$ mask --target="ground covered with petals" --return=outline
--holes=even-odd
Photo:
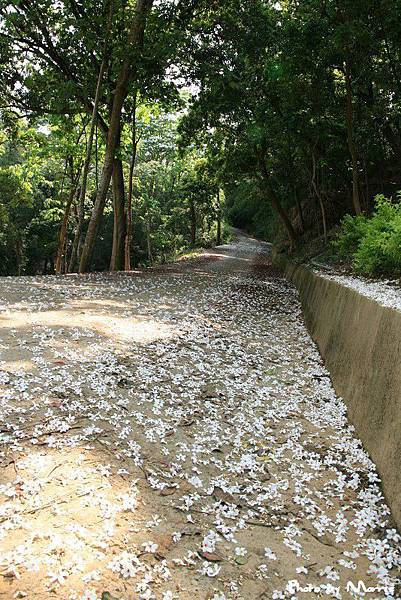
[[[318,353],[304,326],[297,293],[270,265],[267,246],[240,236],[234,243],[183,263],[142,273],[55,277],[3,278],[0,282],[0,467],[0,598],[83,600],[211,599],[352,598],[348,582],[362,581],[371,589],[366,598],[399,598],[400,540],[383,497],[377,472],[347,420],[345,404],[336,395]]]

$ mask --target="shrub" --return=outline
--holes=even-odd
[[[343,220],[338,237],[334,244],[336,250],[341,257],[351,260],[354,270],[359,273],[369,275],[382,275],[399,276],[401,272],[401,202],[395,202],[382,196],[377,196],[375,200],[375,210],[370,217],[362,216],[352,217],[348,215]]]
[[[347,259],[351,259],[357,250],[361,241],[364,236],[366,231],[367,219],[364,215],[361,215],[354,217],[350,215],[346,215],[342,221],[340,231],[337,238],[334,242],[333,245],[340,257]]]

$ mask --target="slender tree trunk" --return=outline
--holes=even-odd
[[[401,155],[401,140],[399,134],[394,131],[389,123],[386,123],[382,129],[385,138],[390,146],[395,157],[399,159]]]
[[[114,158],[113,177],[113,238],[112,251],[110,263],[110,271],[118,271],[123,269],[124,263],[124,244],[126,232],[125,207],[125,201],[124,178],[122,162],[120,158]]]
[[[89,135],[87,144],[85,160],[83,169],[79,200],[78,219],[69,266],[69,272],[75,271],[77,263],[79,246],[82,235],[85,207],[85,202],[88,178],[91,161],[93,141],[97,121],[98,107],[99,103],[101,86],[106,66],[107,59],[106,54],[104,54],[99,71],[98,76],[91,120]],[[113,2],[111,2],[109,21],[109,33],[111,28],[112,10]]]
[[[358,169],[358,164],[356,147],[354,139],[354,112],[352,86],[352,77],[348,61],[345,61],[344,66],[344,71],[346,87],[346,112],[347,136],[348,146],[351,158],[352,166],[353,188],[353,192],[352,194],[354,210],[357,215],[362,213],[359,192]]]
[[[196,243],[196,213],[195,204],[193,199],[191,199],[190,202],[190,220],[191,226],[190,224],[191,245],[193,247],[195,247]]]
[[[297,209],[300,221],[301,229],[301,233],[302,235],[305,231],[305,224],[302,206],[300,201],[299,198],[297,188],[295,182],[293,185],[293,191],[295,202]]]
[[[276,212],[281,220],[284,227],[288,235],[290,240],[293,244],[297,244],[298,238],[296,232],[286,212],[283,208],[271,185],[270,176],[267,169],[264,157],[260,157],[260,163],[261,171],[267,193],[268,198],[273,208]]]
[[[100,181],[97,195],[90,220],[80,259],[79,272],[84,273],[89,269],[94,245],[97,233],[103,213],[106,201],[113,170],[114,158],[115,141],[112,134],[112,128],[110,128],[106,149],[106,157]]]
[[[80,244],[82,237],[83,224],[84,218],[84,203],[82,200],[82,193],[80,187],[79,192],[78,201],[77,218],[75,231],[73,240],[68,268],[69,273],[76,271],[77,265],[77,260],[79,256],[79,250]]]
[[[23,258],[22,247],[22,242],[21,238],[17,235],[14,246],[15,246],[15,251],[17,266],[17,275],[20,276],[22,271],[22,262]]]
[[[365,188],[366,202],[365,207],[368,212],[369,209],[369,199],[370,195],[369,180],[367,167],[366,158],[364,161],[364,170],[365,184]]]
[[[99,164],[98,157],[98,123],[96,123],[95,136],[95,179],[96,195],[98,191],[99,181],[99,173],[98,162]]]
[[[67,227],[72,203],[75,195],[77,182],[74,177],[74,172],[73,157],[69,155],[67,162],[69,166],[71,187],[66,203],[64,211],[63,220],[59,232],[59,238],[55,269],[56,274],[61,274],[63,260],[65,256],[66,240]]]
[[[217,194],[217,238],[216,243],[217,241],[217,246],[221,246],[221,214],[220,193],[220,189],[218,189]]]
[[[321,213],[323,229],[323,233],[325,242],[327,241],[327,225],[326,212],[323,199],[319,187],[317,180],[317,176],[316,161],[315,153],[313,150],[312,155],[312,163],[313,167],[312,174],[312,184],[314,191],[319,203]]]
[[[135,91],[134,98],[134,103],[132,115],[132,150],[129,173],[127,207],[126,232],[124,248],[124,267],[125,271],[131,271],[131,251],[132,229],[132,210],[133,188],[133,182],[137,148],[138,143],[136,137],[136,104],[137,94]]]
[[[129,86],[134,74],[131,57],[124,60],[118,76],[113,99],[110,122],[106,143],[105,159],[96,199],[89,224],[80,262],[79,270],[82,274],[88,270],[99,225],[103,214],[114,165],[115,153],[118,144],[119,134],[121,127],[121,116],[123,105],[127,95]],[[147,15],[153,4],[153,0],[136,0],[136,11],[128,37],[127,48],[142,48]]]
[[[146,230],[147,248],[148,260],[151,265],[153,262],[153,257],[151,244],[150,229],[150,219],[149,212],[147,209],[146,220]]]
[[[294,159],[292,151],[292,146],[290,136],[287,141],[288,143],[288,153],[289,165],[288,176],[293,193],[294,198],[300,222],[300,232],[302,235],[305,231],[305,225],[303,212],[301,204],[299,200],[296,182],[296,175]]]
[[[55,270],[56,274],[60,274],[64,272],[63,266],[67,263],[67,228],[71,210],[72,204],[77,193],[77,191],[79,195],[80,188],[78,186],[78,177],[72,185],[66,204],[62,222],[59,233],[59,240],[58,249],[55,266]]]
[[[66,163],[66,171],[68,165],[70,172],[69,176],[71,184],[70,193],[67,199],[62,223],[60,227],[59,236],[59,241],[55,267],[56,274],[67,273],[67,245],[68,241],[67,236],[67,229],[72,205],[75,195],[80,193],[78,185],[82,166],[82,164],[77,167],[76,173],[74,173],[74,169],[73,156],[68,156]],[[81,138],[85,132],[87,125],[86,120],[76,140],[76,146],[80,143]]]

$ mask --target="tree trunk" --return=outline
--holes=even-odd
[[[97,195],[99,184],[99,173],[98,162],[99,164],[98,155],[98,150],[99,152],[98,143],[98,123],[96,123],[95,136],[95,181],[96,193]]]
[[[71,210],[72,204],[75,196],[78,190],[79,194],[78,182],[77,178],[74,184],[73,182],[66,204],[62,222],[59,233],[59,238],[58,249],[55,266],[55,274],[62,274],[64,271],[63,267],[63,263],[66,264],[67,258],[67,228]]]
[[[190,202],[190,216],[191,226],[190,230],[191,242],[191,246],[195,248],[196,242],[196,213],[195,204],[193,199],[191,199]]]
[[[217,194],[217,241],[216,239],[217,246],[221,246],[221,215],[220,194],[220,189],[218,189]]]
[[[73,156],[68,156],[67,163],[69,164],[71,188],[67,199],[64,211],[63,220],[59,232],[59,238],[55,269],[56,274],[61,274],[62,272],[63,259],[65,259],[67,229],[72,203],[75,196],[79,174],[75,179],[74,174]]]
[[[147,211],[146,218],[146,230],[147,248],[148,260],[151,265],[153,262],[153,258],[151,245],[150,228],[150,220],[149,211]]]
[[[369,180],[367,167],[366,158],[364,161],[364,167],[365,187],[365,195],[366,197],[365,208],[368,212],[369,210],[369,202],[370,195]]]
[[[134,103],[132,115],[132,150],[129,173],[128,192],[127,207],[126,232],[124,248],[124,267],[125,271],[131,271],[131,251],[132,229],[132,210],[133,188],[133,181],[136,157],[138,142],[136,138],[136,102],[137,94],[135,91],[134,98]]]
[[[134,74],[131,56],[124,60],[118,76],[113,99],[110,122],[106,143],[105,160],[99,184],[99,188],[89,224],[80,262],[79,270],[82,274],[89,269],[94,245],[99,225],[103,214],[114,165],[115,153],[118,143],[121,126],[121,116],[123,105],[127,95],[129,86]],[[142,48],[147,14],[153,4],[153,0],[136,0],[136,11],[128,37],[127,48]]]
[[[260,157],[260,163],[261,171],[267,193],[269,201],[281,220],[284,227],[289,237],[290,241],[294,244],[296,244],[298,240],[298,237],[292,224],[286,212],[283,208],[271,185],[270,176],[267,169],[264,157]]]
[[[297,210],[300,223],[300,231],[301,235],[305,233],[305,225],[303,212],[301,204],[299,200],[297,187],[296,176],[296,171],[294,157],[292,147],[293,145],[290,135],[287,139],[288,170],[288,178],[290,187],[292,190]]]
[[[389,122],[387,122],[384,126],[382,130],[385,138],[390,146],[395,157],[399,159],[401,155],[401,140],[399,134],[394,131]]]
[[[22,241],[20,237],[19,238],[18,233],[16,233],[16,237],[14,247],[15,245],[15,251],[17,266],[17,275],[20,276],[22,271],[22,264],[23,256]]]
[[[83,169],[79,200],[78,219],[69,266],[69,272],[75,271],[78,257],[78,251],[81,239],[84,219],[86,191],[91,160],[93,142],[97,118],[101,86],[107,61],[106,53],[105,51],[99,70],[94,101],[89,134],[84,165]],[[113,2],[111,4],[109,19],[109,33],[111,28],[112,10]]]
[[[297,209],[300,221],[301,229],[301,234],[305,234],[305,224],[302,206],[300,201],[299,198],[296,184],[294,182],[293,187],[293,191],[295,202]]]
[[[346,87],[346,112],[347,136],[348,146],[351,158],[352,166],[353,188],[353,192],[352,194],[354,210],[357,215],[362,212],[359,194],[358,167],[357,153],[354,138],[354,113],[352,87],[352,76],[350,70],[348,61],[345,61],[344,66],[344,71]]]
[[[82,232],[84,217],[84,204],[82,200],[81,189],[79,187],[78,204],[76,219],[76,225],[69,262],[67,272],[71,273],[75,271],[77,267],[77,260],[79,256],[79,249],[82,237]]]
[[[124,263],[124,243],[126,231],[125,208],[125,200],[124,179],[122,162],[120,158],[114,158],[113,177],[113,238],[112,251],[110,263],[110,271],[119,271],[123,269]]]
[[[312,155],[312,162],[313,166],[312,177],[312,185],[316,196],[319,202],[322,220],[324,240],[327,242],[327,225],[326,212],[323,199],[320,191],[319,186],[316,180],[317,176],[316,161],[315,153],[313,150]]]

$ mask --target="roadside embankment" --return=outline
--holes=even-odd
[[[285,275],[299,290],[306,323],[331,375],[334,387],[347,404],[349,417],[365,447],[376,464],[383,483],[383,489],[399,529],[401,529],[401,312],[392,308],[383,306],[353,289],[319,274],[304,265],[296,265],[282,255],[273,253],[273,262],[284,270]]]

